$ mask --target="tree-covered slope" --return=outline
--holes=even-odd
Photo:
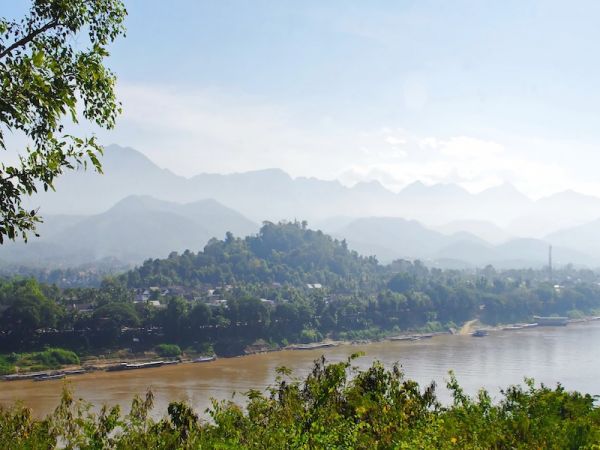
[[[321,232],[308,229],[305,223],[296,222],[275,224],[266,222],[260,230],[258,234],[244,238],[236,238],[229,232],[224,240],[211,239],[202,252],[195,253],[187,251],[180,255],[173,253],[166,259],[147,260],[142,266],[122,276],[130,287],[152,286],[215,284],[240,282],[283,283],[302,284],[300,283],[347,284],[368,282],[379,267],[376,258],[359,256],[356,252],[349,250],[345,242],[336,240]]]

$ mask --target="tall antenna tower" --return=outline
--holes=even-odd
[[[552,247],[550,244],[549,249],[548,261],[549,273],[549,277],[551,284],[553,280],[553,276],[552,257]]]

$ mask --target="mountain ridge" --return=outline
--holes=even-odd
[[[79,172],[67,173],[59,180],[56,193],[43,193],[34,199],[31,208],[41,206],[41,215],[56,214],[85,215],[102,214],[130,195],[149,196],[160,201],[184,204],[211,199],[256,223],[264,221],[278,222],[282,220],[306,220],[310,223],[329,223],[332,232],[339,225],[347,226],[355,220],[369,218],[397,218],[416,221],[430,230],[441,231],[449,235],[459,232],[467,232],[487,242],[497,245],[517,237],[542,239],[559,229],[580,225],[600,216],[600,198],[566,191],[532,201],[511,184],[505,183],[477,193],[470,193],[458,185],[441,183],[428,185],[420,181],[415,181],[396,194],[377,182],[361,182],[348,188],[336,180],[322,180],[311,177],[292,177],[283,170],[275,168],[227,174],[199,174],[189,178],[182,177],[157,166],[148,158],[132,148],[108,146],[104,158],[105,175]],[[390,246],[377,244],[376,235],[370,243],[363,237],[354,240],[365,249],[377,247],[380,253],[393,257]],[[407,241],[403,253],[417,253],[413,243]],[[436,235],[432,242],[456,243],[457,238],[447,240]],[[430,244],[429,239],[423,239],[425,248]],[[182,214],[178,211],[167,209],[167,212]],[[399,232],[389,229],[390,236]],[[435,256],[421,251],[420,255]]]
[[[201,173],[188,178],[180,176],[159,167],[143,154],[132,148],[113,145],[106,148],[104,158],[104,175],[80,172],[66,173],[57,183],[56,192],[39,194],[26,203],[33,208],[40,207],[41,214],[99,214],[129,195],[149,195],[158,199],[179,203],[186,203],[205,198],[211,198],[255,221],[268,220],[274,221],[301,218],[311,221],[320,221],[336,216],[366,217],[373,216],[392,216],[418,220],[426,225],[436,227],[458,220],[487,221],[506,229],[511,235],[541,237],[561,227],[577,225],[600,216],[600,198],[568,191],[561,192],[533,201],[511,184],[504,183],[477,193],[470,193],[458,185],[450,183],[425,184],[421,181],[414,181],[396,193],[375,181],[360,182],[351,187],[344,186],[337,180],[322,180],[311,177],[292,177],[281,169],[273,168],[226,174]],[[561,220],[560,211],[566,207],[573,220]],[[553,222],[560,225],[551,230]]]
[[[255,232],[258,225],[236,212],[211,199],[184,204],[178,204],[149,197],[132,195],[123,199],[103,213],[92,215],[74,220],[69,217],[61,224],[59,220],[65,217],[55,216],[59,223],[53,224],[54,233],[30,239],[28,243],[13,243],[0,247],[0,259],[6,263],[35,265],[56,264],[63,266],[74,266],[107,258],[115,258],[124,263],[138,264],[147,258],[165,256],[171,252],[189,249],[199,250],[213,237],[222,238],[227,231],[239,235],[246,235]]]

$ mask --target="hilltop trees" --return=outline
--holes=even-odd
[[[115,75],[104,66],[108,45],[124,32],[123,21],[127,13],[121,0],[33,0],[28,14],[21,20],[0,19],[0,149],[7,150],[5,137],[11,132],[23,137],[27,143],[25,149],[16,149],[21,157],[17,165],[0,164],[0,244],[6,239],[27,238],[27,231],[35,231],[35,224],[41,220],[36,210],[25,210],[22,204],[24,196],[30,195],[40,189],[52,189],[56,177],[68,169],[90,164],[100,172],[101,166],[98,156],[103,152],[94,137],[84,138],[71,135],[65,132],[66,118],[77,124],[81,112],[84,119],[102,128],[112,128],[120,108],[114,93]]]
[[[180,255],[174,255],[162,260],[148,260],[139,268],[129,272],[121,278],[131,287],[158,285],[176,285],[197,286],[203,284],[238,283],[288,283],[296,285],[315,283],[334,285],[350,290],[357,284],[367,284],[375,279],[377,271],[381,269],[375,258],[359,256],[356,252],[351,251],[342,243],[319,231],[309,230],[299,222],[273,224],[266,221],[257,236],[249,236],[244,239],[235,238],[229,233],[224,241],[214,239],[208,242],[203,251],[196,254],[187,251]]]

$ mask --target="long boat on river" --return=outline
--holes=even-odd
[[[115,371],[132,370],[159,367],[165,365],[165,361],[157,361],[134,363],[122,363],[108,367],[106,370],[109,371]]]
[[[47,374],[33,378],[33,381],[39,382],[44,381],[48,381],[62,379],[66,377],[66,373],[55,373],[51,374]]]
[[[6,375],[1,378],[2,380],[7,381],[31,380],[38,381],[42,381],[63,378],[66,376],[82,374],[86,373],[88,371],[85,369],[67,369],[65,370],[21,373]]]
[[[10,381],[29,380],[44,376],[46,376],[50,374],[49,372],[31,372],[27,373],[21,373],[6,375],[1,378],[6,381]]]
[[[77,369],[63,370],[59,372],[62,373],[67,376],[74,375],[84,374],[88,371],[84,368],[80,369]]]
[[[216,360],[216,356],[214,355],[210,356],[203,356],[196,358],[191,361],[194,363],[201,363],[214,361]]]
[[[534,316],[534,321],[540,326],[566,326],[568,322],[568,317],[550,316]]]
[[[430,339],[436,336],[450,334],[447,332],[435,332],[433,333],[427,333],[407,335],[403,335],[388,337],[387,339],[391,341],[416,341],[424,339]]]
[[[417,339],[418,338],[414,335],[403,335],[401,336],[397,336],[389,337],[388,340],[393,341],[412,341]]]
[[[326,348],[334,347],[338,345],[337,343],[329,342],[320,342],[322,343],[300,344],[292,345],[287,347],[287,349],[294,350],[310,350]]]

